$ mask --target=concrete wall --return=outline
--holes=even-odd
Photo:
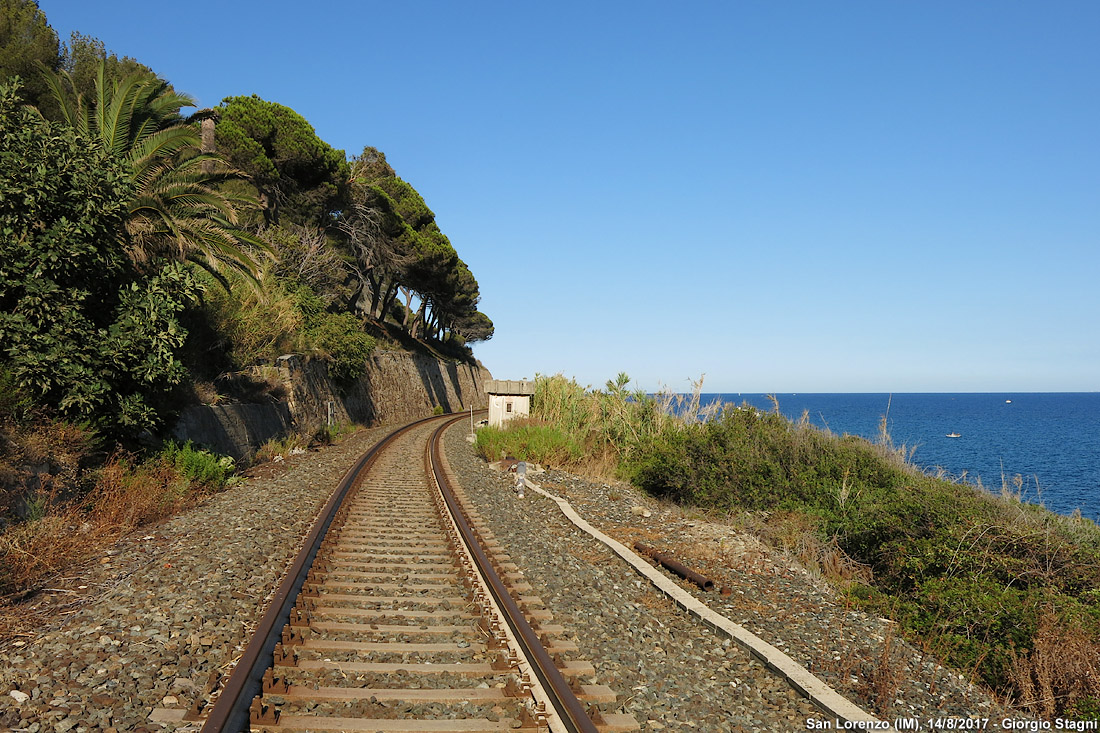
[[[350,422],[369,426],[401,423],[429,415],[438,404],[447,412],[486,407],[485,380],[492,378],[488,370],[478,366],[446,362],[424,355],[405,352],[379,352],[368,357],[366,375],[343,392],[329,379],[325,364],[292,355],[281,357],[275,367],[256,367],[257,376],[281,383],[286,393],[285,401],[266,404],[242,404],[188,407],[182,414],[173,434],[180,440],[188,439],[239,459],[248,459],[263,442],[295,432],[312,433],[327,423],[331,412],[334,422]]]

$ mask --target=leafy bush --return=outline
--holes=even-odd
[[[208,287],[203,309],[211,328],[211,335],[221,339],[220,350],[226,355],[231,368],[242,369],[257,363],[274,361],[280,355],[298,351],[301,344],[300,335],[304,327],[305,319],[298,304],[298,295],[287,288],[283,282],[268,273],[260,277],[260,291],[248,286],[241,277],[226,273],[231,286],[229,290],[213,287]]]
[[[320,297],[309,286],[280,279],[268,274],[261,278],[262,290],[258,292],[239,279],[230,279],[231,287],[229,291],[211,289],[206,301],[205,311],[213,332],[223,337],[222,346],[233,368],[240,369],[259,363],[272,362],[279,356],[288,353],[302,353],[323,359],[328,363],[329,374],[339,383],[347,385],[360,378],[366,371],[366,360],[376,345],[375,339],[363,331],[362,321],[351,314],[330,312]]]
[[[338,383],[348,385],[361,378],[366,372],[366,360],[376,345],[375,339],[363,331],[361,321],[350,314],[324,312],[310,321],[304,336],[313,353],[327,358],[329,375]]]
[[[235,463],[231,456],[221,456],[193,446],[192,442],[189,440],[182,445],[171,443],[167,444],[161,454],[162,459],[174,466],[191,485],[198,486],[211,490],[217,490],[223,488],[228,484],[235,469]]]
[[[663,428],[639,442],[622,471],[641,488],[669,499],[723,509],[786,509],[812,507],[823,511],[841,508],[854,493],[898,487],[909,475],[883,462],[874,447],[864,442],[840,440],[808,427],[796,427],[780,414],[759,412],[751,407],[726,407],[718,418],[705,423],[666,422]]]
[[[359,428],[355,424],[346,422],[338,422],[331,425],[322,425],[317,431],[314,436],[314,440],[323,445],[330,445],[339,441],[342,437],[355,432]]]
[[[55,408],[67,418],[92,422],[109,435],[130,436],[159,425],[166,397],[186,375],[177,355],[186,335],[177,316],[198,294],[198,284],[179,263],[137,271],[126,255],[123,223],[133,186],[121,161],[97,149],[69,127],[51,124],[18,105],[12,85],[0,85],[0,270],[0,359],[13,381],[38,404]]]
[[[310,441],[309,436],[301,434],[292,434],[282,438],[269,440],[258,449],[253,457],[253,463],[261,463],[270,461],[281,460],[298,451],[304,452]],[[327,435],[327,428],[322,428],[322,435]]]
[[[326,309],[324,302],[308,286],[300,285],[296,293],[298,305],[304,317],[303,349],[326,359],[330,376],[339,383],[347,385],[362,377],[366,370],[366,359],[376,346],[375,339],[364,332],[361,320],[348,313],[334,313]]]
[[[22,420],[33,405],[32,401],[20,387],[16,379],[10,370],[0,363],[0,420],[10,419],[18,422]]]

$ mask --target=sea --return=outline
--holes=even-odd
[[[775,394],[780,412],[795,421],[807,412],[811,423],[839,435],[850,434],[877,441],[882,417],[887,417],[887,429],[894,445],[912,449],[911,462],[930,472],[938,472],[953,480],[978,484],[999,494],[1004,484],[1024,499],[1065,515],[1079,510],[1083,516],[1100,521],[1100,392],[1083,393],[904,393],[898,394],[836,393]],[[718,402],[750,405],[769,412],[774,406],[767,394],[701,394],[702,405]]]

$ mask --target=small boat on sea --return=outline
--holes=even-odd
[[[956,432],[951,432],[953,433],[949,433],[944,437],[953,438],[957,438],[961,437],[961,434]]]

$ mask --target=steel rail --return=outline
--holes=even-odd
[[[366,452],[346,473],[319,515],[305,541],[303,548],[286,574],[261,620],[255,630],[252,638],[222,690],[201,729],[202,733],[236,733],[249,728],[249,708],[254,697],[261,692],[263,674],[270,667],[275,645],[280,640],[282,628],[289,622],[290,613],[306,579],[308,572],[337,511],[347,496],[358,487],[366,471],[374,462],[378,454],[402,434],[420,425],[441,418],[432,416],[408,424],[392,432]]]
[[[432,471],[445,501],[455,520],[461,535],[510,627],[543,687],[549,691],[552,704],[569,731],[576,733],[598,733],[598,729],[587,713],[534,631],[516,602],[511,596],[482,547],[461,505],[443,474],[439,458],[442,434],[456,419],[438,427],[429,440],[429,454]]]

